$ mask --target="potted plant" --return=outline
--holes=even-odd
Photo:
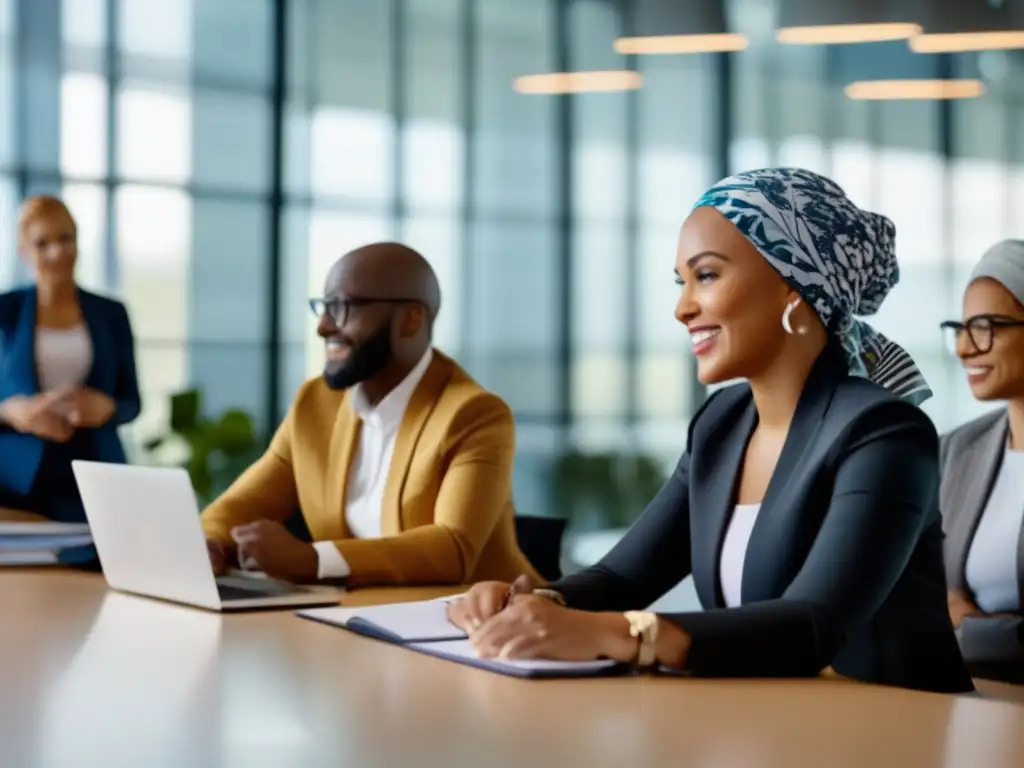
[[[146,441],[144,448],[152,454],[173,441],[183,441],[187,448],[187,457],[182,464],[188,472],[201,505],[207,504],[228,487],[233,480],[260,455],[262,446],[257,436],[253,418],[242,409],[230,409],[211,419],[203,415],[201,391],[193,389],[172,395],[170,399],[170,421],[168,434]]]
[[[658,462],[650,456],[634,453],[586,453],[574,451],[561,455],[551,467],[552,510],[554,514],[568,518],[573,529],[577,532],[626,528],[632,523],[661,487],[666,479],[664,471]]]

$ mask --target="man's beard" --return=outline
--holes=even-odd
[[[390,325],[386,323],[358,347],[353,347],[349,357],[340,368],[332,371],[329,365],[325,370],[323,376],[326,383],[332,390],[343,390],[374,377],[386,368],[392,359],[392,349],[390,335]]]

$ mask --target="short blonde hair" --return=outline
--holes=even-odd
[[[77,234],[77,225],[70,211],[62,200],[56,197],[47,195],[37,195],[25,199],[20,206],[18,214],[18,228],[19,242],[24,246],[28,229],[35,222],[40,219],[63,215],[69,219]]]

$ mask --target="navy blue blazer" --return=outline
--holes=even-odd
[[[132,421],[138,416],[141,406],[134,356],[134,341],[126,308],[119,302],[79,289],[81,310],[92,341],[93,353],[92,367],[84,384],[102,392],[114,399],[116,407],[113,417],[104,425],[93,430],[97,457],[101,462],[124,463],[127,459],[117,431],[118,426]],[[36,361],[36,288],[31,286],[0,294],[0,402],[14,395],[32,395],[40,392]],[[33,435],[19,433],[7,426],[0,429],[0,488],[25,495],[31,490],[42,458],[45,441]]]

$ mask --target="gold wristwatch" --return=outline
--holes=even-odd
[[[658,615],[649,611],[630,611],[623,614],[629,624],[630,635],[638,639],[638,648],[635,663],[638,667],[647,668],[654,666],[656,662],[656,647],[658,631]]]

